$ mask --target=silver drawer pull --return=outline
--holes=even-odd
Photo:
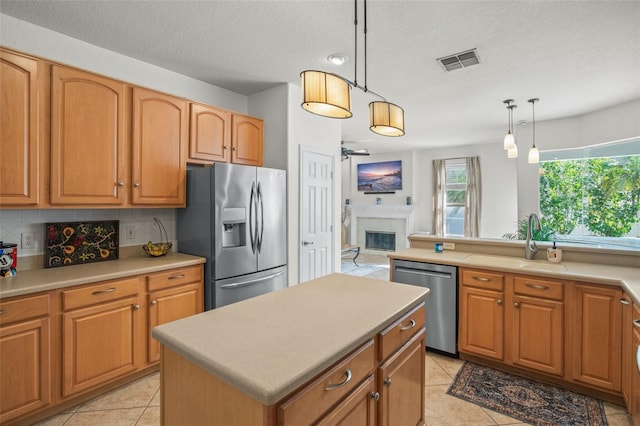
[[[348,369],[345,374],[346,376],[345,380],[343,382],[336,384],[331,384],[326,386],[325,389],[327,391],[334,390],[339,388],[345,385],[350,381],[352,377],[352,373],[350,369]]]
[[[633,320],[632,322],[635,327],[640,328],[640,320]]]
[[[491,280],[490,278],[482,277],[480,277],[472,276],[472,279],[477,281],[486,282],[490,282]]]
[[[630,302],[624,299],[620,299],[620,302],[624,305],[630,305]]]
[[[525,287],[526,286],[530,288],[536,289],[545,290],[549,289],[549,287],[544,285],[538,285],[527,283],[525,283]]]
[[[415,327],[416,323],[415,320],[411,319],[410,322],[410,324],[408,326],[400,327],[400,331],[405,331],[410,329],[414,327]]]
[[[380,396],[379,392],[371,392],[370,395],[371,399],[375,401],[379,401],[380,397]]]
[[[98,295],[102,294],[111,293],[115,291],[116,289],[115,287],[111,287],[111,288],[104,290],[99,290],[92,292],[92,295]]]
[[[0,315],[4,313],[5,311],[2,309],[0,309]]]
[[[178,279],[184,278],[185,276],[185,274],[179,274],[181,275],[176,275],[168,277],[169,280]]]

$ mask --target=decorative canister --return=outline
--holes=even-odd
[[[556,246],[556,242],[554,240],[552,248],[548,248],[547,251],[547,258],[549,262],[554,263],[560,263],[562,259],[562,250]]]
[[[16,275],[17,257],[17,244],[11,243],[4,243],[0,240],[0,277],[11,276]]]

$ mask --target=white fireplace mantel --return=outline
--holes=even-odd
[[[349,205],[350,229],[350,240],[353,245],[357,242],[357,218],[401,219],[405,219],[406,236],[413,234],[413,219],[414,205]]]

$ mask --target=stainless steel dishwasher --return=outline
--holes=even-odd
[[[426,347],[434,351],[457,357],[458,296],[458,286],[457,267],[453,266],[434,264],[394,259],[392,263],[391,280],[395,282],[425,287],[431,290],[426,299]]]

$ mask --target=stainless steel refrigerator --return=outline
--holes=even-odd
[[[179,252],[201,256],[207,259],[205,267],[204,309],[208,310],[286,287],[287,279],[286,254],[286,171],[250,166],[217,163],[210,167],[190,167],[187,171],[187,206],[177,211],[177,236]]]

